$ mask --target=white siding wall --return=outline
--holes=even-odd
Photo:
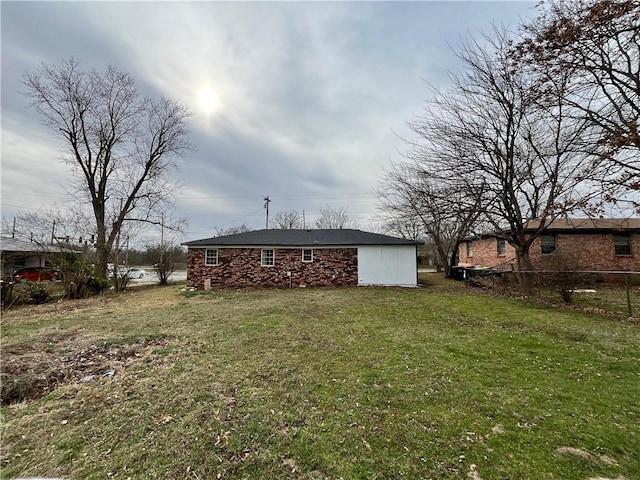
[[[416,286],[417,276],[417,268],[416,247],[413,245],[393,246],[364,246],[358,247],[358,285],[383,285]]]

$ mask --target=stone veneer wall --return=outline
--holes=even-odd
[[[530,249],[530,255],[533,266],[539,270],[563,270],[567,268],[582,270],[615,271],[640,271],[640,235],[631,235],[631,255],[615,255],[613,234],[556,234],[556,251],[550,254],[542,254],[539,238],[535,240]],[[515,249],[507,243],[505,256],[497,256],[497,245],[495,237],[473,241],[473,257],[467,257],[466,243],[461,243],[459,247],[459,264],[468,265],[499,266],[504,269],[510,269],[515,263]]]
[[[205,248],[188,248],[187,263],[187,287],[205,289],[205,279],[211,279],[211,288],[238,287],[277,287],[354,286],[358,285],[357,248],[323,248],[313,249],[313,262],[302,262],[302,248],[275,248],[275,266],[261,266],[261,248],[218,248],[218,266],[205,266]],[[291,271],[291,278],[286,274]]]

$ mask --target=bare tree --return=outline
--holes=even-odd
[[[324,209],[320,208],[320,216],[315,223],[315,227],[319,229],[331,229],[354,228],[358,228],[358,223],[348,214],[348,207],[345,206],[337,208],[333,208],[327,205]]]
[[[456,263],[457,248],[462,238],[470,233],[481,214],[479,198],[470,192],[457,190],[454,181],[434,180],[425,168],[429,168],[429,163],[424,164],[424,158],[419,156],[412,161],[393,164],[390,170],[385,172],[380,180],[378,189],[379,209],[388,217],[388,223],[399,230],[400,235],[409,225],[413,229],[419,229],[421,236],[426,235],[434,251],[438,270],[444,268],[446,275],[450,275],[451,269]]]
[[[406,239],[417,240],[424,240],[425,236],[424,228],[422,227],[422,223],[414,217],[408,217],[392,214],[385,214],[381,216],[382,224],[380,229],[380,233],[387,234]]]
[[[303,228],[303,223],[301,215],[295,210],[278,211],[271,222],[271,228],[280,229],[299,229]]]
[[[584,170],[585,177],[604,182],[611,200],[616,200],[616,194],[640,190],[640,49],[640,2],[636,0],[601,0],[571,1],[549,0],[539,17],[522,26],[527,37],[512,50],[519,67],[534,68],[541,74],[536,89],[543,92],[550,82],[557,82],[557,78],[568,75],[570,80],[563,92],[563,102],[567,111],[584,122],[589,135],[585,137],[584,149],[592,155],[589,168]],[[640,206],[636,197],[635,206]]]
[[[493,36],[486,36],[482,43],[470,41],[462,45],[459,55],[464,64],[464,71],[451,75],[453,87],[445,93],[435,90],[433,98],[426,104],[424,116],[410,125],[424,143],[412,152],[413,158],[423,158],[425,171],[446,184],[454,179],[457,185],[455,191],[466,192],[473,198],[479,198],[483,219],[515,248],[519,271],[532,271],[529,250],[534,240],[552,220],[584,204],[589,192],[581,188],[581,177],[575,173],[581,166],[573,148],[580,137],[581,127],[572,123],[558,108],[554,91],[542,98],[531,93],[531,86],[535,81],[529,72],[516,68],[508,52],[513,43],[512,34],[502,29],[495,29]],[[525,290],[529,288],[531,277],[523,274],[520,279]],[[528,222],[534,219],[539,221],[536,231],[528,230]]]
[[[174,272],[175,271],[178,260],[184,257],[183,247],[170,240],[170,241],[157,244],[151,244],[146,246],[146,254],[152,257],[155,263],[153,263],[152,267],[158,278],[160,285],[167,285],[169,279]]]
[[[215,232],[215,236],[219,236],[230,235],[249,232],[253,230],[252,228],[243,223],[243,224],[235,226],[224,228],[220,227],[216,227]]]
[[[131,77],[110,65],[104,72],[81,70],[77,61],[72,58],[57,65],[43,63],[40,69],[24,76],[25,94],[42,119],[43,123],[61,137],[67,149],[67,160],[76,173],[74,187],[91,205],[96,232],[97,274],[106,277],[106,266],[123,224],[132,221],[153,222],[154,212],[165,209],[177,187],[167,179],[168,172],[175,166],[173,159],[193,146],[188,140],[187,119],[190,113],[176,102],[165,98],[155,101],[140,96]]]
[[[45,245],[57,245],[61,243],[79,245],[81,238],[83,243],[90,238],[86,226],[89,219],[82,210],[58,210],[49,208],[35,211],[18,213],[10,224],[8,220],[3,218],[2,223],[3,233],[24,241],[28,241]]]

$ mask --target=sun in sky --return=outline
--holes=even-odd
[[[207,114],[213,113],[219,109],[220,105],[218,96],[214,90],[210,89],[204,89],[199,92],[198,99],[199,106],[201,110]]]

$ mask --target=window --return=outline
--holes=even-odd
[[[205,254],[205,265],[209,266],[213,266],[218,265],[218,250],[216,249],[206,249]]]
[[[313,250],[311,249],[303,249],[302,252],[302,261],[308,263],[313,261]]]
[[[548,254],[553,253],[556,249],[556,235],[543,235],[540,237],[541,249],[541,254]]]
[[[615,255],[631,255],[631,247],[630,236],[624,235],[614,235],[614,243]]]
[[[469,241],[467,242],[466,243],[466,251],[467,257],[473,257],[473,242]]]
[[[497,242],[497,255],[500,256],[505,256],[506,254],[506,240],[498,237]]]
[[[274,266],[275,262],[274,261],[274,249],[263,249],[261,253],[261,266]]]

